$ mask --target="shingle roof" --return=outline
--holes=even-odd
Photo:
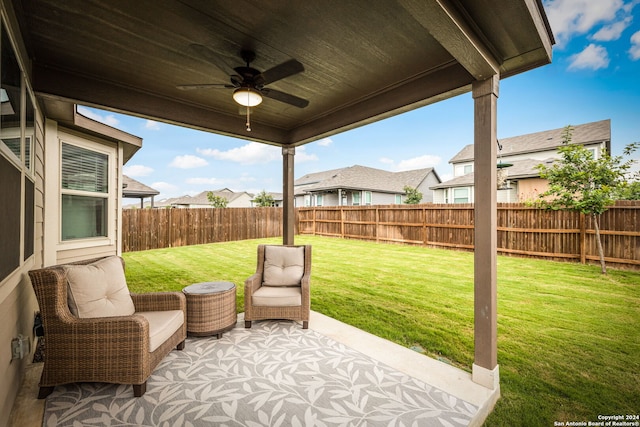
[[[128,198],[133,198],[148,197],[158,195],[160,192],[144,184],[125,175],[123,175],[123,197]]]
[[[562,145],[562,135],[564,128],[555,129],[518,136],[498,140],[502,146],[502,155],[505,156],[545,151]],[[611,124],[610,119],[573,126],[572,143],[586,144],[606,141],[610,143],[611,137]],[[471,161],[474,159],[473,143],[466,146],[451,159],[448,163],[457,163]]]
[[[206,190],[193,196],[188,195],[176,198],[171,201],[170,205],[210,205],[211,203],[208,198],[207,194],[210,190]],[[227,189],[221,189],[212,191],[213,194],[224,198],[229,202],[231,202],[236,199],[242,196],[246,192],[234,192]],[[250,194],[251,198],[254,196]]]
[[[435,172],[433,168],[429,168],[400,172],[393,172],[357,165],[354,166],[315,173],[308,174],[296,180],[294,184],[296,194],[302,194],[306,192],[336,189],[349,189],[368,190],[381,192],[400,193],[404,193],[404,186],[408,185],[415,188],[427,177],[429,173]]]
[[[552,163],[554,161],[553,157],[545,160],[531,159],[527,159],[510,162],[512,166],[507,168],[508,179],[517,179],[539,177],[539,172],[536,167],[541,163],[548,164]],[[474,173],[472,172],[464,175],[455,177],[452,179],[430,187],[432,190],[438,189],[456,187],[464,187],[474,185]]]

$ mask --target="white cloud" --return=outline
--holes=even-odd
[[[296,163],[299,163],[311,161],[317,161],[318,157],[314,154],[310,154],[306,152],[306,148],[307,147],[304,146],[300,147],[296,147],[295,160]]]
[[[631,16],[627,16],[622,20],[603,27],[590,37],[594,40],[601,41],[609,41],[618,40],[625,29],[629,26],[633,19]]]
[[[82,106],[78,106],[77,109],[78,113],[93,120],[106,124],[113,127],[117,126],[119,124],[119,120],[113,115],[109,114],[105,116],[99,114],[92,111],[87,108]]]
[[[379,159],[379,163],[380,162],[384,164],[394,164],[394,161],[392,159],[384,157],[383,157]]]
[[[618,12],[625,11],[625,6],[623,0],[553,0],[545,1],[545,9],[551,26],[559,46],[561,46],[575,34],[584,34],[588,32],[596,25],[602,22],[609,22],[615,19]]]
[[[152,120],[146,120],[144,126],[145,129],[150,130],[160,130],[160,123],[156,121]]]
[[[317,142],[318,145],[324,147],[326,147],[332,145],[333,142],[331,138],[326,137],[318,141]]]
[[[217,149],[199,149],[195,150],[202,155],[212,157],[218,160],[225,160],[240,163],[246,165],[267,163],[281,159],[281,150],[279,147],[253,142],[251,142],[245,145],[225,151],[221,151]]]
[[[628,51],[632,60],[636,60],[640,59],[640,31],[638,31],[632,35],[630,41],[631,39],[631,47]]]
[[[433,167],[437,165],[441,162],[441,158],[439,156],[429,155],[425,155],[417,157],[400,161],[395,169],[398,171],[404,171],[418,169]]]
[[[141,177],[150,175],[154,170],[153,168],[147,166],[141,165],[128,165],[123,167],[123,174],[132,177]]]
[[[281,148],[274,146],[253,142],[251,142],[245,145],[225,151],[214,149],[199,149],[195,150],[202,155],[212,157],[218,160],[230,161],[239,163],[244,165],[263,164],[275,161],[282,161],[282,153]],[[306,147],[296,147],[295,162],[299,163],[318,160],[318,157],[314,154],[310,154],[306,152]]]
[[[606,68],[609,64],[609,59],[607,51],[604,47],[590,43],[583,51],[573,55],[569,58],[571,62],[568,68],[569,70],[584,69],[589,69],[596,70],[602,68]]]
[[[223,185],[223,180],[221,180],[217,178],[190,178],[186,180],[187,185],[188,184],[197,185],[204,185],[202,184],[211,185]]]
[[[189,169],[201,167],[208,165],[208,162],[203,158],[192,155],[181,155],[183,156],[178,156],[173,159],[169,166],[178,168],[183,169]]]

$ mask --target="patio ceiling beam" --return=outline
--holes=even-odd
[[[288,131],[263,124],[253,127],[251,132],[245,131],[245,119],[239,114],[228,115],[198,105],[183,103],[176,100],[127,87],[62,70],[41,66],[36,63],[33,68],[33,87],[39,97],[55,101],[60,100],[82,105],[88,105],[149,119],[159,120],[176,125],[235,137],[239,137],[238,133],[246,133],[241,138],[278,145],[286,145],[288,140]]]
[[[414,18],[421,25],[477,80],[483,80],[499,73],[499,64],[485,42],[460,11],[454,7],[453,2],[448,0],[399,0],[399,2]]]

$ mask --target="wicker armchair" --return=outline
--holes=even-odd
[[[259,245],[257,253],[257,268],[255,273],[245,281],[244,299],[245,311],[245,328],[251,328],[251,321],[269,319],[284,319],[302,321],[303,329],[307,329],[310,313],[311,245],[291,246]]]
[[[136,312],[132,315],[111,317],[79,318],[70,311],[68,300],[68,285],[67,268],[62,264],[28,272],[39,304],[45,333],[45,357],[38,398],[43,399],[52,392],[55,386],[75,382],[100,382],[133,385],[134,396],[139,397],[145,393],[147,379],[162,359],[174,348],[183,350],[186,336],[186,302],[183,293],[172,292],[145,294],[130,294]],[[183,318],[183,324],[172,333],[161,330],[163,326],[152,326],[152,335],[156,329],[161,333],[150,339],[150,328],[149,311],[151,318],[169,313],[174,315],[174,324]],[[93,259],[66,265],[88,265],[101,259]],[[150,351],[153,338],[157,347],[154,351]],[[174,310],[182,310],[182,314]]]

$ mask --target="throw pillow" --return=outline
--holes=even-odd
[[[65,267],[68,281],[68,304],[71,312],[81,318],[105,317],[131,315],[136,311],[126,283],[122,262],[118,256],[110,256],[86,265],[69,265]]]
[[[304,272],[304,247],[266,246],[263,277],[264,284],[268,286],[292,286],[299,285]]]

